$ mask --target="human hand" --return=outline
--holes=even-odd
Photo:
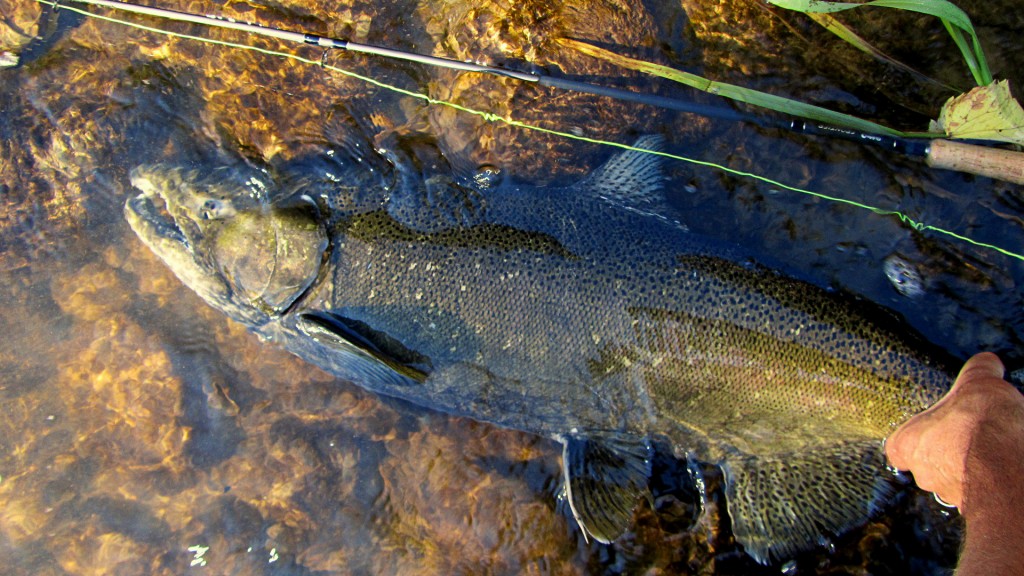
[[[1000,463],[1024,452],[1024,397],[1003,379],[1004,366],[995,354],[983,353],[974,356],[965,364],[949,393],[929,409],[908,420],[887,439],[885,448],[890,464],[898,469],[911,471],[919,487],[934,493],[943,501],[958,507],[963,513],[972,506],[999,471]]]

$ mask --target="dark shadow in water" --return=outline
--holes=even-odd
[[[72,30],[77,28],[87,17],[69,10],[60,10],[59,0],[57,7],[45,6],[40,33],[29,44],[22,48],[19,57],[19,66],[24,66],[32,63],[50,53],[51,49],[66,36]]]
[[[246,437],[235,417],[250,409],[266,395],[249,385],[245,377],[234,369],[227,360],[220,355],[208,325],[198,320],[187,303],[175,302],[162,306],[151,300],[141,299],[133,304],[131,315],[141,325],[150,326],[161,339],[171,361],[172,369],[182,382],[181,401],[182,413],[179,424],[190,429],[186,452],[192,464],[201,469],[210,468],[234,455],[238,444]]]
[[[170,533],[170,528],[166,522],[153,515],[150,506],[146,503],[112,498],[108,496],[93,496],[84,501],[74,510],[75,520],[79,520],[83,517],[91,517],[93,524],[97,524],[107,530],[125,535],[136,540],[157,545]]]

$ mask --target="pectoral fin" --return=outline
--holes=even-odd
[[[429,365],[429,360],[405,348],[397,341],[360,323],[329,312],[312,312],[302,314],[297,323],[299,330],[319,343],[339,354],[349,370],[377,380],[403,384],[423,383],[427,377],[424,364]],[[413,363],[414,358],[422,361]]]
[[[571,435],[563,438],[563,471],[567,495],[574,517],[586,536],[592,537],[599,542],[608,543],[618,538],[630,525],[639,495],[649,496],[648,481],[651,469],[652,449],[647,439],[620,435],[594,436],[581,436]]]
[[[893,477],[886,469],[885,459],[879,441],[856,441],[839,444],[812,452],[774,456],[770,458],[745,457],[728,459],[722,465],[726,478],[726,497],[734,535],[750,555],[764,565],[827,542],[829,534],[839,534],[864,522],[894,494]]]

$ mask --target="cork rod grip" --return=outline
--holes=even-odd
[[[1024,153],[989,147],[967,144],[945,140],[932,140],[930,144],[926,160],[927,164],[932,167],[960,171],[993,178],[1018,184],[1024,184]]]

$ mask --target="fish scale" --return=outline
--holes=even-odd
[[[142,166],[133,171],[133,182],[143,193],[127,202],[125,214],[136,233],[186,284],[227,315],[306,360],[377,393],[399,397],[431,409],[554,437],[564,443],[563,466],[568,501],[584,535],[609,543],[629,528],[632,510],[647,492],[653,441],[668,443],[677,457],[721,466],[734,535],[754,558],[764,563],[786,558],[864,521],[890,498],[895,488],[881,451],[881,441],[900,423],[937,400],[952,384],[947,360],[933,353],[920,337],[902,333],[898,320],[848,296],[829,292],[745,261],[736,250],[691,235],[665,204],[658,158],[638,151],[625,151],[572,187],[536,188],[509,182],[488,190],[464,190],[452,177],[338,198],[324,191],[267,205],[222,183],[166,166]],[[233,204],[219,219],[188,212],[212,196]],[[645,136],[635,146],[657,150],[660,140]],[[166,214],[151,207],[157,197],[168,206]],[[351,187],[339,186],[334,195],[353,195]]]

